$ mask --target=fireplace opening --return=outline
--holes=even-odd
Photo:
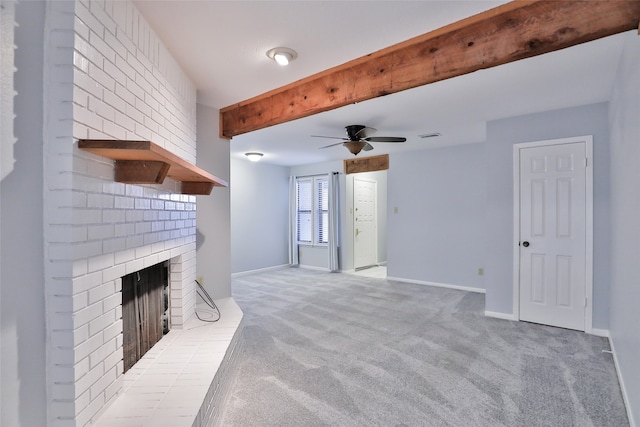
[[[124,372],[131,368],[134,364],[170,330],[169,314],[169,291],[168,280],[169,270],[168,263],[164,262],[127,275],[122,277],[122,301]]]

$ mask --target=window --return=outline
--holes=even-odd
[[[296,187],[297,205],[297,241],[302,244],[319,245],[323,245],[328,243],[328,212],[329,208],[328,203],[328,179],[325,175],[320,177],[312,177],[298,178]]]

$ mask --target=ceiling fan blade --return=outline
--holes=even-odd
[[[406,141],[406,138],[402,137],[367,137],[369,138],[364,138],[365,141],[372,142],[384,142],[397,143],[401,143]]]
[[[336,143],[320,147],[318,147],[318,149],[322,149],[331,147],[339,145],[342,145],[343,143],[344,142],[339,142],[337,143]]]
[[[367,143],[366,143],[362,149],[362,150],[367,151],[373,150],[374,147],[371,144]]]
[[[356,138],[364,139],[377,132],[377,129],[370,127],[366,127],[366,126],[361,129],[355,133]]]
[[[314,135],[310,135],[310,137],[323,138],[334,139],[338,139],[344,141],[348,141],[348,138],[340,137],[328,136]]]

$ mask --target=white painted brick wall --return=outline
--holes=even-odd
[[[48,327],[48,364],[49,424],[55,426],[87,426],[117,395],[123,385],[121,276],[164,261],[170,260],[171,316],[172,327],[179,328],[194,314],[196,299],[194,282],[196,273],[195,232],[196,223],[195,196],[177,194],[178,184],[169,180],[160,186],[127,185],[113,181],[113,161],[77,149],[77,139],[150,140],[190,162],[196,161],[196,90],[133,4],[122,0],[77,0],[64,2],[50,2],[46,33],[49,39],[46,97],[49,117],[45,147],[45,224]]]

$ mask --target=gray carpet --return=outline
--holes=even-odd
[[[629,426],[611,354],[601,352],[610,348],[606,339],[573,331],[521,322],[514,322],[484,317],[484,294],[300,269],[286,269],[233,279],[234,298],[245,313],[245,345],[221,419],[223,426],[613,426]]]

